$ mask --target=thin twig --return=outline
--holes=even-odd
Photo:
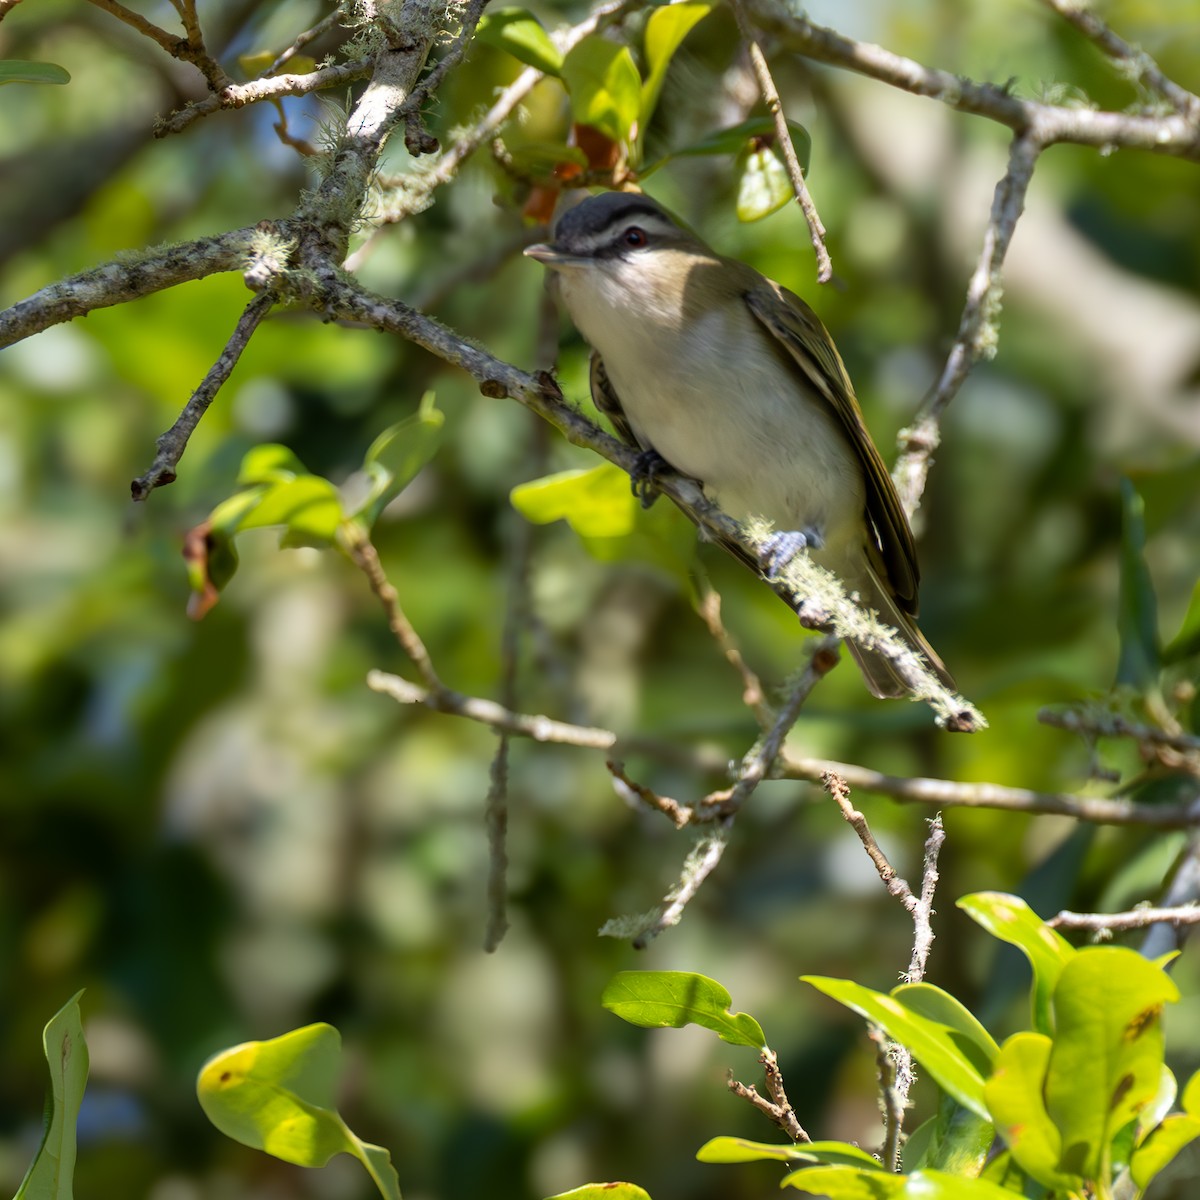
[[[742,38],[747,46],[762,97],[775,124],[777,141],[796,199],[804,215],[816,257],[818,283],[828,283],[833,277],[833,267],[825,241],[826,231],[809,192],[794,147],[780,96],[764,54],[755,36],[741,0],[733,0],[733,9]]]
[[[353,525],[344,524],[342,528],[342,540],[351,559],[365,575],[374,593],[384,609],[391,632],[419,675],[433,692],[444,692],[443,687],[424,643],[402,609],[396,589],[388,579],[373,543]],[[396,681],[397,677],[388,676],[389,681]]]
[[[1090,40],[1107,56],[1112,59],[1121,73],[1132,78],[1149,90],[1155,92],[1180,112],[1194,119],[1200,117],[1200,97],[1184,88],[1166,76],[1152,57],[1144,50],[1127,42],[1113,31],[1091,8],[1077,0],[1044,0],[1047,5]]]
[[[14,8],[22,1],[20,0],[0,0],[0,21]]]
[[[340,20],[346,9],[346,0],[341,0],[333,10],[309,29],[298,34],[290,45],[280,53],[263,74],[264,77],[271,76],[300,51],[305,46],[320,36]]]
[[[643,927],[632,942],[635,949],[644,949],[663,931],[678,924],[688,903],[693,899],[704,882],[720,862],[726,848],[733,817],[721,818],[696,845],[686,859],[677,882],[664,898],[663,905]]]
[[[727,1081],[728,1090],[751,1104],[781,1128],[795,1144],[809,1143],[812,1139],[800,1123],[785,1091],[782,1074],[779,1068],[775,1051],[765,1047],[759,1061],[764,1068],[765,1079],[771,1098],[764,1097],[752,1086],[745,1085],[736,1080],[731,1072]]]
[[[726,659],[742,680],[742,701],[753,713],[759,725],[764,731],[770,729],[774,719],[774,714],[767,703],[761,679],[746,662],[739,648],[722,621],[721,614],[721,597],[708,580],[704,580],[695,608]]]
[[[245,308],[222,352],[187,402],[174,425],[157,439],[155,457],[148,471],[131,484],[132,499],[143,502],[155,488],[171,483],[176,479],[176,468],[196,427],[219,390],[228,379],[251,337],[274,303],[274,296],[268,289],[257,294]]]
[[[1166,730],[1158,727],[1130,721],[1114,713],[1100,711],[1060,710],[1045,708],[1038,711],[1037,720],[1041,723],[1092,738],[1124,738],[1133,740],[1143,745],[1173,749],[1184,755],[1193,755],[1200,751],[1200,737],[1177,730]]]
[[[198,119],[224,109],[237,109],[263,100],[306,94],[356,81],[370,74],[373,66],[369,60],[356,60],[349,63],[326,66],[312,72],[265,77],[240,84],[231,82],[220,91],[175,111],[157,122],[154,131],[155,138],[183,131]]]
[[[1162,922],[1176,927],[1200,924],[1200,904],[1194,902],[1183,906],[1164,908],[1147,907],[1114,914],[1092,913],[1081,913],[1064,910],[1046,922],[1049,926],[1060,929],[1085,930],[1093,933],[1125,931],[1145,928]]]
[[[89,0],[95,5],[155,42],[171,56],[181,61],[189,62],[203,74],[211,90],[215,92],[231,85],[233,81],[206,49],[193,6],[183,5],[178,9],[184,21],[188,36],[182,37],[172,34],[116,0]]]
[[[1002,265],[1016,227],[1042,146],[1035,138],[1023,133],[1013,139],[1006,172],[996,187],[991,212],[977,264],[969,283],[958,332],[941,374],[922,405],[915,423],[899,434],[901,452],[893,472],[901,502],[911,517],[921,501],[933,452],[939,444],[939,422],[943,412],[956,395],[970,370],[979,360],[995,353],[1000,301]]]

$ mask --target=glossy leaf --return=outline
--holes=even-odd
[[[505,51],[521,62],[551,75],[559,75],[563,64],[563,56],[536,17],[526,9],[512,7],[488,11],[479,22],[475,35],[476,40]]]
[[[731,996],[722,985],[704,975],[674,971],[625,971],[617,973],[604,989],[601,1000],[604,1007],[629,1023],[648,1028],[679,1028],[689,1024],[695,1024],[711,1030],[727,1043],[760,1049],[766,1044],[763,1032],[757,1021],[747,1013],[730,1013]]]
[[[1200,1136],[1200,1117],[1183,1114],[1175,1114],[1168,1117],[1152,1131],[1143,1143],[1134,1150],[1130,1162],[1130,1172],[1135,1183],[1142,1189],[1146,1188],[1157,1174],[1173,1160],[1180,1151]]]
[[[967,1044],[975,1047],[978,1052],[975,1062],[985,1071],[990,1070],[999,1052],[999,1047],[988,1031],[960,1001],[942,989],[924,982],[912,984],[903,984],[894,989],[891,995],[913,1011],[942,1024],[962,1035],[964,1050]]]
[[[575,46],[563,61],[561,75],[570,95],[574,121],[597,129],[615,141],[628,144],[637,126],[641,94],[641,79],[629,49],[599,36],[590,36]]]
[[[863,1167],[880,1171],[884,1170],[881,1163],[865,1151],[849,1143],[834,1141],[825,1141],[788,1145],[761,1143],[741,1138],[725,1136],[711,1139],[696,1154],[698,1162],[730,1164],[760,1161],[806,1162]]]
[[[877,992],[851,981],[810,976],[804,976],[804,981],[878,1025],[909,1050],[941,1088],[985,1121],[989,1115],[983,1099],[983,1088],[986,1066],[981,1065],[979,1048],[956,1029],[915,1012],[893,996]]]
[[[343,516],[339,495],[331,482],[319,476],[303,475],[268,489],[261,497],[257,505],[244,516],[238,530],[281,525],[286,528],[281,545],[331,545]]]
[[[367,493],[347,516],[359,517],[369,531],[385,507],[398,495],[435,456],[441,442],[445,416],[435,405],[434,392],[427,392],[422,398],[417,412],[392,425],[377,437],[365,455],[363,468],[369,480]]]
[[[15,83],[48,84],[63,85],[70,81],[71,75],[63,67],[50,63],[10,59],[0,61],[0,85]]]
[[[1120,640],[1120,653],[1116,681],[1141,689],[1146,688],[1157,679],[1162,667],[1157,626],[1157,604],[1151,579],[1144,557],[1145,542],[1144,501],[1128,479],[1121,482],[1122,524],[1118,602],[1118,629]]]
[[[696,24],[712,11],[714,4],[698,2],[685,2],[664,5],[653,10],[646,23],[644,43],[647,78],[642,87],[640,111],[640,129],[644,131],[657,104],[670,62],[683,40]]]
[[[1200,1117],[1200,1069],[1188,1079],[1184,1086],[1181,1098],[1181,1105],[1185,1112],[1193,1116]]]
[[[1064,968],[1054,995],[1055,1033],[1044,1089],[1047,1113],[1061,1133],[1063,1168],[1096,1180],[1106,1165],[1109,1144],[1116,1133],[1153,1102],[1160,1086],[1164,1044],[1161,1016],[1164,1004],[1178,1000],[1178,988],[1163,971],[1132,950],[1121,947],[1091,947],[1076,954]]]
[[[1053,1032],[1051,999],[1062,970],[1075,954],[1075,949],[1060,935],[1041,920],[1021,898],[1002,893],[980,892],[963,897],[956,904],[994,937],[1020,948],[1029,961],[1034,975],[1032,1001],[1034,1028],[1039,1032],[1049,1034]]]
[[[46,1118],[42,1141],[13,1200],[72,1200],[76,1150],[76,1125],[88,1075],[89,1055],[83,1032],[79,1005],[80,991],[73,996],[46,1025],[43,1031],[43,1048],[50,1074],[50,1088],[46,1106]]]
[[[546,1200],[650,1200],[649,1194],[643,1189],[635,1184],[624,1182],[614,1182],[612,1183],[589,1184],[546,1198]]]
[[[512,490],[510,497],[514,507],[533,523],[543,525],[564,518],[580,536],[593,538],[614,538],[627,536],[634,528],[638,503],[631,490],[629,476],[611,463],[594,468],[564,471],[519,485]]]
[[[979,1116],[942,1091],[939,1096],[938,1113],[914,1131],[905,1144],[902,1159],[906,1169],[933,1168],[968,1177],[978,1176],[986,1163],[995,1137],[995,1129],[992,1121]]]
[[[299,1166],[321,1167],[338,1153],[349,1153],[362,1161],[381,1193],[390,1200],[400,1200],[398,1178],[385,1149],[363,1143],[346,1125],[334,1106],[341,1054],[340,1034],[331,1026],[321,1023],[305,1027],[268,1041],[242,1043],[211,1058],[201,1070],[197,1084],[198,1101],[209,1119],[225,1136]]]
[[[1005,1141],[1014,1159],[1026,1173],[1046,1187],[1069,1191],[1079,1189],[1083,1182],[1080,1172],[1063,1171],[1062,1166],[1062,1138],[1045,1105],[1043,1089],[1052,1049],[1051,1038],[1040,1033],[1024,1032],[1010,1037],[1002,1047],[994,1072],[985,1085],[985,1097],[998,1131]]]
[[[784,162],[771,144],[760,142],[747,147],[740,152],[735,162],[734,171],[737,182],[736,210],[739,220],[747,223],[763,219],[787,205],[795,196]]]
[[[287,446],[273,443],[264,443],[251,448],[242,458],[236,482],[241,488],[257,484],[274,484],[283,482],[308,473],[306,467]]]
[[[789,1174],[782,1182],[783,1186],[835,1200],[1014,1200],[1014,1194],[987,1181],[965,1178],[934,1170],[921,1170],[906,1176],[837,1167],[814,1167]]]

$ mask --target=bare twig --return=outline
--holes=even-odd
[[[1084,930],[1096,933],[1125,931],[1145,928],[1162,922],[1176,927],[1200,924],[1200,904],[1194,902],[1187,905],[1167,908],[1146,907],[1115,914],[1093,913],[1081,913],[1063,910],[1045,923],[1052,927],[1061,929]]]
[[[1041,147],[1034,137],[1022,133],[1012,140],[1006,173],[997,185],[980,255],[970,281],[957,335],[940,376],[923,403],[915,424],[900,432],[901,453],[893,471],[901,501],[910,516],[916,510],[925,486],[931,457],[938,444],[940,416],[957,393],[971,368],[982,358],[990,357],[995,352],[1001,291],[1000,280],[1002,265],[1020,215]]]
[[[632,940],[635,949],[644,949],[662,932],[679,923],[687,905],[719,863],[727,846],[732,817],[726,817],[717,822],[709,833],[702,837],[687,857],[677,882],[664,898],[663,904]]]
[[[1184,733],[1180,728],[1168,729],[1127,720],[1115,713],[1097,709],[1084,711],[1077,709],[1041,709],[1037,715],[1038,722],[1078,734],[1090,741],[1100,738],[1124,738],[1137,742],[1144,759],[1162,761],[1173,767],[1200,774],[1200,737]]]
[[[20,0],[0,0],[0,21],[14,8],[22,1]]]
[[[1107,56],[1113,60],[1120,72],[1166,100],[1179,112],[1193,119],[1200,119],[1200,97],[1184,88],[1166,76],[1152,57],[1142,49],[1127,42],[1113,31],[1091,8],[1077,0],[1045,0],[1048,6],[1095,44]]]
[[[254,297],[244,310],[222,352],[190,398],[173,426],[157,439],[155,457],[148,471],[130,484],[132,497],[136,501],[144,501],[155,488],[173,482],[176,477],[176,467],[186,448],[191,435],[216,394],[227,380],[254,332],[274,304],[274,296],[268,289]]]
[[[752,1086],[744,1085],[729,1075],[727,1082],[730,1091],[751,1104],[781,1128],[794,1143],[799,1144],[811,1142],[811,1138],[800,1123],[788,1099],[775,1052],[769,1048],[765,1048],[759,1060],[764,1068],[765,1080],[771,1098],[764,1097]]]
[[[347,523],[342,526],[341,539],[351,559],[364,574],[385,612],[390,630],[398,643],[428,687],[435,692],[444,691],[427,649],[401,607],[398,594],[385,573],[373,543],[353,525]],[[391,682],[397,678],[388,676]]]
[[[611,775],[618,792],[630,800],[637,799],[667,816],[675,824],[676,828],[682,828],[691,822],[695,816],[695,809],[671,798],[663,796],[628,776],[623,763],[609,759],[605,764]]]
[[[485,952],[492,953],[498,948],[509,926],[507,914],[507,838],[510,736],[502,733],[489,770],[489,787],[485,808],[485,822],[488,846],[487,901],[487,920],[483,942]]]
[[[370,60],[357,60],[349,63],[332,65],[307,73],[274,75],[239,84],[231,82],[219,92],[179,109],[157,122],[154,131],[156,138],[183,131],[198,119],[224,109],[235,109],[264,100],[306,94],[346,84],[365,77],[372,72]]]
[[[346,10],[346,0],[342,0],[334,9],[312,27],[297,35],[289,46],[279,54],[263,74],[264,77],[271,76],[308,44],[320,36],[338,22]]]
[[[750,25],[742,0],[734,0],[733,9],[742,38],[746,44],[762,96],[775,125],[778,146],[797,201],[805,217],[816,258],[818,283],[828,283],[833,277],[833,267],[825,241],[826,231],[808,190],[801,166],[796,155],[783,106],[767,61]]]
[[[903,1120],[907,1105],[907,1096],[915,1079],[911,1054],[901,1045],[887,1036],[882,1028],[872,1025],[868,1031],[868,1037],[875,1047],[876,1065],[884,1127],[884,1140],[878,1155],[886,1171],[897,1172],[900,1167],[900,1155],[903,1143]]]
[[[949,72],[931,68],[873,44],[856,41],[795,14],[777,0],[749,0],[752,19],[757,27],[773,34],[789,49],[814,60],[847,69],[912,94],[933,98],[960,112],[981,116],[1011,127],[1015,133],[1035,132],[1040,144],[1073,143],[1100,149],[1119,147],[1144,150],[1200,162],[1200,119],[1179,113],[1152,115],[1056,105],[1018,98],[1005,87],[987,83],[981,84]]]
[[[769,729],[775,717],[767,703],[762,683],[759,677],[747,664],[736,643],[726,628],[721,617],[721,596],[706,579],[701,588],[701,593],[695,607],[726,660],[740,676],[742,683],[742,701],[753,713],[760,727],[765,730]]]
[[[181,38],[168,32],[116,0],[89,0],[94,4],[152,40],[174,58],[190,63],[202,73],[211,90],[218,91],[231,85],[233,81],[206,49],[193,4],[183,4],[178,9],[185,25],[186,36]]]

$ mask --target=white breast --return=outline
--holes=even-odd
[[[770,335],[738,297],[697,319],[685,321],[678,307],[650,289],[632,290],[601,268],[562,273],[561,294],[575,324],[603,358],[606,370],[639,442],[659,452],[674,468],[703,482],[708,493],[734,518],[764,517],[781,530],[818,529],[839,561],[853,542],[853,558],[861,554],[864,489],[860,465],[835,416],[772,344]]]

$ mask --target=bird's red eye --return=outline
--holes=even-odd
[[[625,245],[634,248],[640,248],[645,247],[648,243],[648,237],[644,230],[638,227],[630,227],[623,234],[623,241]]]

